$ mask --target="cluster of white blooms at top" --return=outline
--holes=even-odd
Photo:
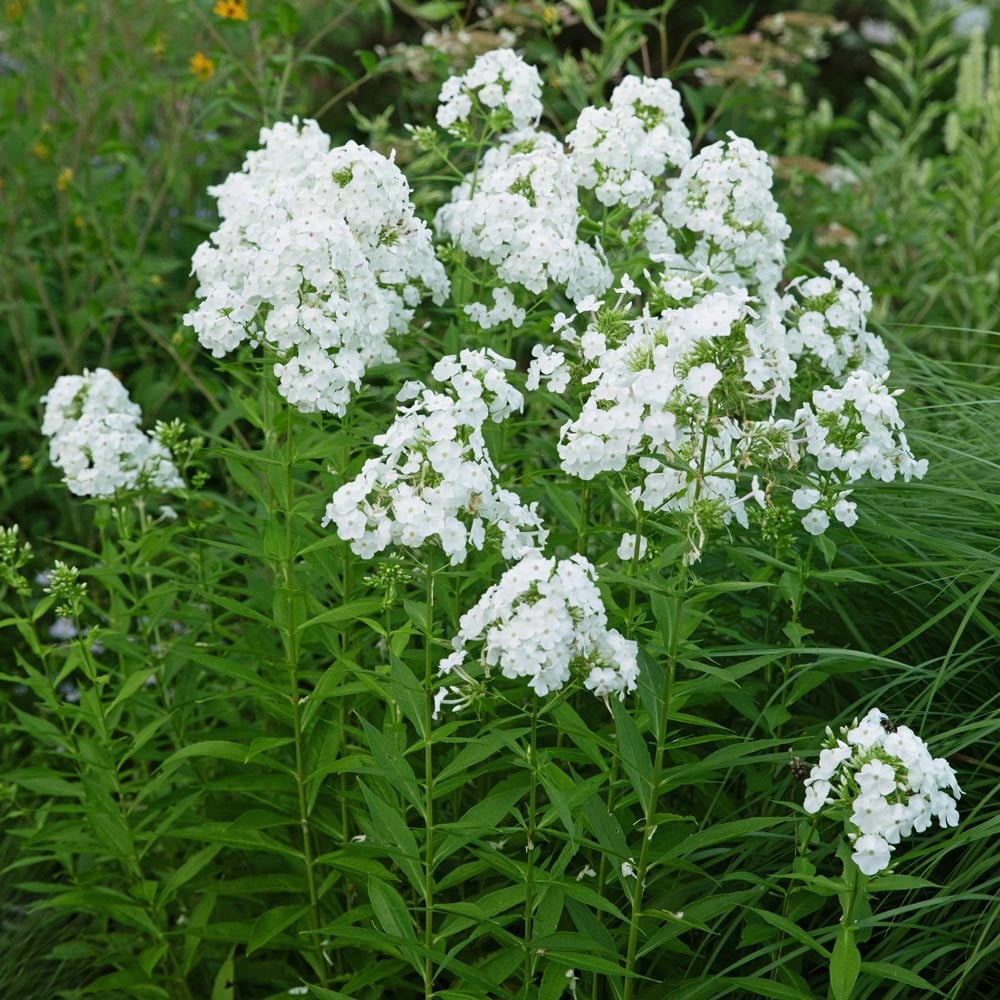
[[[612,276],[602,253],[576,236],[580,218],[579,195],[570,161],[556,137],[531,129],[504,135],[498,144],[489,148],[475,170],[452,190],[452,200],[438,211],[434,227],[461,249],[495,266],[498,277],[505,283],[518,284],[539,294],[551,286],[562,288],[574,300],[601,293],[611,285]]]
[[[716,284],[729,284],[747,287],[764,301],[775,295],[785,261],[784,243],[791,231],[771,192],[774,177],[766,154],[749,140],[730,134],[729,138],[704,147],[682,169],[679,176],[671,182],[658,209],[649,220],[644,234],[653,257],[687,278],[709,275]]]
[[[851,727],[842,727],[838,737],[827,727],[828,739],[818,762],[806,780],[805,810],[812,814],[829,807],[848,817],[849,835],[853,843],[853,860],[865,875],[874,875],[889,868],[892,851],[902,837],[928,829],[936,817],[941,827],[956,827],[959,818],[956,801],[962,795],[954,771],[944,758],[933,758],[925,742],[906,726],[895,726],[876,707]]]
[[[332,150],[316,122],[292,120],[261,131],[262,149],[248,154],[243,169],[209,191],[218,198],[221,226],[195,253],[192,267],[200,282],[198,308],[184,317],[203,345],[219,358],[246,341],[266,345],[275,360],[280,393],[303,412],[323,411],[341,415],[368,367],[398,359],[389,337],[406,332],[416,306],[427,293],[442,303],[450,287],[442,265],[436,258],[427,225],[415,216],[407,181],[392,161],[353,142]]]
[[[392,544],[416,547],[431,539],[436,540],[455,566],[466,558],[469,546],[482,551],[487,538],[487,525],[498,530],[502,555],[512,560],[543,544],[547,536],[534,505],[523,505],[514,493],[497,485],[498,473],[487,449],[482,429],[488,418],[498,423],[523,406],[523,396],[508,383],[506,374],[515,364],[487,349],[444,358],[435,365],[431,375],[446,385],[444,391],[435,391],[420,383],[407,383],[397,397],[402,404],[390,429],[373,440],[382,452],[366,462],[359,476],[337,489],[327,507],[323,525],[333,522],[340,537],[351,542],[353,552],[368,559]]]
[[[681,167],[691,159],[691,145],[678,94],[668,79],[639,78],[631,75],[623,78],[612,94],[609,107],[583,109],[566,141],[571,150],[570,159],[578,186],[593,190],[599,202],[608,206],[623,204],[634,208],[653,196],[656,182],[662,179],[669,167]]]
[[[497,125],[502,129],[522,129],[537,123],[543,109],[541,99],[541,79],[536,69],[523,61],[517,54],[508,49],[496,49],[480,55],[465,74],[450,77],[441,88],[436,116],[438,124],[453,134],[461,134],[461,125],[469,120],[475,102],[491,116],[497,118]]]
[[[607,617],[596,582],[596,571],[589,561],[578,554],[559,561],[532,551],[506,571],[499,582],[487,590],[478,603],[461,617],[459,634],[453,639],[454,652],[440,663],[440,675],[475,683],[465,668],[467,644],[482,642],[481,662],[487,674],[495,666],[506,679],[526,678],[533,691],[541,697],[568,684],[574,672],[583,677],[584,686],[600,698],[615,694],[621,699],[635,689],[638,673],[636,644],[607,627]],[[438,710],[446,701],[448,692],[461,696],[461,687],[448,685],[438,693]]]
[[[51,461],[64,473],[64,480],[73,494],[90,497],[110,497],[123,490],[167,490],[184,488],[169,450],[155,437],[140,428],[141,412],[119,380],[105,368],[81,374],[61,376],[41,401],[44,405],[42,432],[48,438]]]

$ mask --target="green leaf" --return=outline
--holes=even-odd
[[[825,961],[830,961],[830,952],[817,941],[808,933],[791,920],[769,911],[754,907],[748,907],[749,911],[756,914],[767,923],[781,931],[787,936],[821,955]]]
[[[812,994],[806,994],[792,986],[773,980],[751,977],[733,977],[726,980],[727,984],[738,986],[756,996],[764,997],[773,1000],[816,1000]]]
[[[190,857],[179,867],[170,873],[163,881],[160,892],[159,903],[163,905],[171,901],[178,891],[214,860],[222,848],[221,844],[207,846]]]
[[[413,725],[423,739],[428,739],[426,697],[422,683],[399,656],[390,652],[390,690],[392,698],[403,714]]]
[[[376,878],[368,878],[368,892],[373,911],[383,930],[399,943],[416,943],[416,934],[412,919],[402,896],[391,886]]]
[[[619,753],[627,774],[640,803],[645,804],[650,800],[652,766],[647,745],[630,713],[629,708],[617,702],[613,706]]]
[[[235,947],[230,950],[226,959],[220,967],[215,979],[210,1000],[234,1000],[235,994],[235,976],[234,961]]]
[[[386,803],[359,780],[358,782],[367,804],[372,825],[370,835],[383,846],[391,859],[398,865],[418,894],[422,894],[424,889],[422,866],[416,838],[397,811]]]
[[[424,815],[425,806],[421,792],[421,787],[411,766],[393,740],[381,732],[362,718],[361,723],[364,730],[379,773],[383,777],[406,798],[420,816]]]
[[[861,970],[867,974],[891,982],[901,982],[918,989],[944,996],[944,992],[923,977],[896,963],[879,961],[861,962]]]
[[[264,911],[254,924],[249,936],[246,947],[246,955],[248,956],[266,945],[285,929],[306,914],[309,910],[309,906],[295,905],[286,905],[271,908]]]
[[[364,598],[329,609],[305,621],[297,627],[296,632],[301,634],[317,625],[334,624],[346,621],[353,621],[380,611],[381,607],[381,598]]]
[[[840,925],[830,964],[830,983],[833,1000],[850,1000],[861,966],[861,956],[855,940],[854,928]]]

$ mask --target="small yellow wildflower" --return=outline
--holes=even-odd
[[[83,218],[81,215],[77,214],[74,218],[73,222],[75,227],[79,229],[83,228],[85,223]]]
[[[153,274],[150,278],[150,282],[154,287],[158,287],[162,284],[162,280],[161,276],[157,274]]]
[[[189,64],[190,72],[195,75],[200,82],[206,82],[213,75],[215,70],[214,61],[210,58],[204,55],[201,51],[197,51],[191,58]]]
[[[235,20],[248,21],[247,0],[217,0],[212,12],[221,18]]]
[[[23,454],[19,456],[18,461],[20,467],[23,471],[27,471],[31,469],[33,464],[32,456],[28,454]]]
[[[24,4],[19,0],[9,0],[6,4],[6,17],[8,21],[16,23],[21,20],[24,14]]]
[[[56,184],[58,191],[66,191],[74,179],[74,170],[70,167],[64,167],[59,173],[57,179]]]
[[[152,47],[152,51],[155,57],[159,59],[163,57],[166,51],[166,43],[163,34],[157,34]]]
[[[43,141],[36,141],[32,148],[35,155],[40,159],[47,159],[50,153],[49,147]]]

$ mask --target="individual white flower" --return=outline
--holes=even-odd
[[[630,561],[635,556],[636,536],[631,533],[624,533],[617,549],[618,558],[624,561]],[[648,541],[645,537],[639,536],[638,557],[641,561],[645,557],[648,547]]]
[[[819,509],[814,509],[804,516],[801,520],[801,524],[806,531],[815,536],[823,534],[829,526],[830,520],[827,512]]]
[[[891,857],[891,847],[885,839],[875,834],[869,834],[859,837],[854,843],[854,849],[852,853],[852,859],[858,867],[865,875],[872,876],[888,868]]]

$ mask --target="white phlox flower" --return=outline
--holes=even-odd
[[[370,558],[392,544],[416,548],[430,541],[437,543],[456,566],[465,560],[470,547],[482,551],[488,540],[487,528],[496,535],[503,558],[514,559],[544,543],[547,535],[534,504],[524,505],[513,492],[498,485],[498,472],[488,452],[482,430],[487,419],[498,423],[523,407],[522,395],[507,382],[506,374],[515,363],[484,348],[444,358],[433,369],[432,376],[446,387],[440,392],[417,383],[404,385],[403,401],[389,430],[373,439],[381,454],[367,461],[358,476],[338,489],[327,506],[323,524],[334,524],[338,533],[361,558]]]
[[[906,836],[926,830],[934,817],[942,828],[958,825],[957,799],[962,795],[953,769],[944,758],[932,758],[927,745],[907,726],[896,726],[876,707],[851,726],[842,727],[837,737],[828,729],[827,744],[805,782],[804,809],[811,814],[824,810],[846,817],[853,848],[852,858],[865,875],[874,875],[889,868],[893,848]]]
[[[73,494],[89,497],[112,497],[117,491],[154,490],[163,491],[184,488],[169,449],[152,434],[140,429],[141,412],[117,378],[105,368],[77,375],[61,376],[41,401],[44,405],[42,432],[48,439],[51,462],[63,472],[64,481]]]
[[[459,632],[452,641],[454,652],[441,662],[439,672],[446,682],[454,676],[470,681],[467,646],[482,645],[478,660],[488,677],[495,668],[507,679],[525,679],[539,697],[561,689],[575,677],[598,697],[617,696],[620,700],[635,689],[638,675],[637,645],[607,626],[607,616],[596,582],[596,569],[580,554],[561,560],[543,557],[538,551],[529,553],[507,571],[461,619]]]
[[[368,367],[398,359],[390,338],[406,333],[418,303],[428,294],[440,305],[448,294],[449,282],[432,248],[430,230],[415,214],[405,177],[390,159],[352,142],[333,150],[316,122],[292,120],[261,131],[262,149],[248,153],[243,169],[208,191],[217,198],[221,225],[193,256],[193,272],[198,276],[200,305],[183,318],[214,357],[223,357],[245,342],[268,348],[283,397],[304,412],[322,411],[342,415]]]

